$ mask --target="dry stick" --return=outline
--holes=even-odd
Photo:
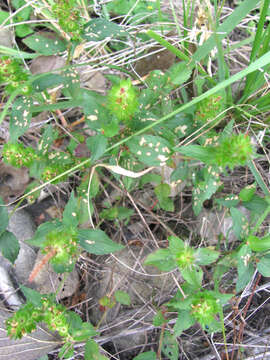
[[[259,274],[255,283],[253,286],[251,295],[250,295],[246,304],[243,311],[243,316],[242,314],[243,320],[246,316],[247,312],[250,305],[255,292],[255,290],[258,285],[262,275],[260,274]],[[238,338],[238,342],[241,343],[243,338],[243,333],[245,325],[245,322],[242,322],[241,326],[240,326]],[[238,350],[237,358],[239,358],[240,354],[240,347]]]

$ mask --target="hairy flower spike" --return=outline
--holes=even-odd
[[[131,121],[132,117],[137,110],[139,105],[137,92],[135,88],[131,83],[130,79],[126,80],[121,80],[119,84],[113,86],[108,95],[108,107],[110,110],[120,121],[127,122]]]

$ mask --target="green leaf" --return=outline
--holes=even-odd
[[[177,320],[174,326],[174,336],[177,337],[181,335],[183,331],[191,327],[196,321],[192,316],[189,311],[187,311],[183,310],[183,311],[178,312],[178,315]]]
[[[56,137],[56,135],[51,124],[46,127],[44,132],[41,137],[38,144],[38,150],[42,155],[46,155],[48,152]]]
[[[173,335],[170,334],[170,332],[166,331],[163,339],[162,346],[162,353],[171,360],[178,360],[179,353],[178,344],[178,343]]]
[[[99,229],[81,229],[78,231],[78,235],[81,247],[83,248],[90,253],[92,253],[98,255],[108,254],[113,252],[118,251],[124,248],[123,246],[112,241],[106,234],[106,233]]]
[[[85,345],[85,354],[84,356],[85,360],[107,360],[109,359],[105,356],[100,354],[99,347],[97,343],[93,340],[91,339],[87,341]]]
[[[38,307],[41,306],[42,302],[41,300],[42,298],[42,294],[41,294],[37,291],[27,287],[23,285],[20,286],[20,287],[27,301],[28,302],[30,302],[34,305]]]
[[[31,108],[32,104],[32,100],[33,99],[22,96],[24,97],[17,97],[12,106],[11,116],[10,121],[10,141],[13,142],[17,142],[17,140],[20,136],[24,134],[29,127],[31,122],[32,116]]]
[[[156,326],[161,326],[166,323],[167,323],[167,321],[164,316],[161,310],[160,309],[154,317],[153,320],[153,325]]]
[[[147,351],[149,352],[145,352],[138,355],[134,358],[132,359],[135,360],[156,360],[156,356],[155,352],[151,351]]]
[[[257,252],[266,251],[270,249],[270,235],[267,235],[261,238],[255,237],[257,236],[249,235],[246,241],[249,246],[253,252],[254,251]]]
[[[147,135],[142,135],[140,136],[136,136],[131,139],[127,144],[130,150],[139,160],[147,165],[152,166],[160,166],[164,165],[169,158],[171,153],[170,149],[170,145],[168,141],[159,136]]]
[[[175,148],[175,151],[179,152],[182,154],[187,156],[201,161],[209,165],[213,163],[213,161],[215,154],[215,149],[212,147],[205,147],[198,145],[189,145],[187,146],[183,146],[179,148]]]
[[[116,292],[115,290],[114,297],[115,295],[115,300],[119,303],[123,305],[129,305],[131,304],[131,300],[129,294],[123,291],[119,290],[117,290]]]
[[[216,192],[222,183],[220,182],[219,178],[219,174],[216,169],[215,167],[209,166],[209,167],[204,169],[205,171],[205,175],[204,173],[205,180],[195,184],[194,188],[192,192],[193,195],[192,200],[193,210],[195,215],[197,216],[200,212],[202,209],[203,204],[205,200],[210,199],[212,195]]]
[[[171,189],[169,185],[164,183],[159,185],[154,189],[154,190],[157,197],[159,201],[160,206],[163,210],[168,211],[174,211],[174,205],[173,201],[169,196],[171,192]]]
[[[236,207],[239,203],[239,201],[238,196],[232,194],[227,196],[225,197],[227,198],[223,198],[215,199],[215,203],[216,203],[223,206],[230,208],[232,207]]]
[[[249,185],[242,189],[239,194],[239,198],[243,201],[250,201],[253,197],[255,193],[256,189],[256,184],[254,183],[251,185]]]
[[[231,208],[230,212],[232,217],[233,223],[233,230],[237,238],[240,239],[244,237],[248,234],[248,220],[244,214],[239,210],[236,208]]]
[[[194,266],[187,268],[181,269],[181,273],[183,277],[188,283],[197,288],[200,288],[202,284],[203,274],[203,273],[202,269],[198,266],[194,265]]]
[[[257,268],[258,270],[263,276],[268,277],[270,276],[270,255],[268,254],[260,259],[260,260],[257,264]]]
[[[1,197],[0,198],[0,220],[1,218],[0,227],[0,234],[7,228],[9,221],[9,217],[7,209],[4,205],[4,203]]]
[[[26,45],[32,50],[43,55],[55,55],[66,50],[66,43],[63,41],[57,38],[56,39],[52,39],[39,35],[34,34],[22,40],[25,45]]]
[[[144,260],[144,265],[151,265],[157,267],[159,270],[167,272],[172,270],[176,268],[176,266],[177,266],[169,249],[159,249],[154,252],[148,255],[145,261]]]
[[[128,34],[123,30],[122,26],[119,25],[111,21],[101,18],[91,19],[88,23],[85,24],[85,28],[83,38],[87,40],[88,41],[100,41],[109,38],[126,35]]]
[[[108,145],[108,141],[106,137],[105,136],[101,134],[96,134],[98,135],[92,136],[87,138],[86,143],[86,144],[89,149],[91,153],[91,159],[93,162],[98,159],[104,154],[106,150]]]
[[[63,224],[64,224],[68,227],[72,226],[71,227],[75,228],[78,226],[79,220],[78,222],[77,205],[77,200],[74,195],[74,192],[72,192],[70,196],[69,200],[65,207],[63,214]]]
[[[173,65],[172,65],[168,71],[170,77],[170,81],[175,85],[181,85],[187,81],[190,77],[192,73],[192,69],[189,68],[187,63],[183,62],[179,62]]]
[[[240,249],[237,254],[237,265],[238,277],[236,285],[236,291],[238,292],[240,291],[248,284],[252,277],[254,272],[254,267],[251,260],[252,252],[249,246],[247,245],[243,245]]]
[[[46,222],[40,225],[36,231],[33,238],[26,240],[27,243],[34,246],[41,247],[46,239],[46,237],[51,231],[56,230],[59,226],[60,228],[61,224],[59,221],[54,221],[56,222]]]
[[[14,24],[15,28],[15,32],[17,37],[23,38],[28,35],[32,34],[34,31],[30,26],[26,24],[22,24],[18,25]]]
[[[100,217],[105,219],[112,220],[117,220],[115,219],[122,220],[129,219],[132,214],[133,216],[134,211],[131,209],[130,209],[123,207],[118,207],[116,206],[108,209],[104,209],[100,214]]]
[[[217,260],[219,256],[219,252],[211,249],[209,248],[200,248],[196,250],[195,255],[195,259],[196,264],[201,265],[208,265],[212,263]]]
[[[184,241],[179,238],[175,236],[170,236],[168,237],[169,245],[169,249],[171,253],[172,254],[174,255],[184,250],[185,249],[185,245]]]
[[[33,87],[36,92],[42,92],[47,89],[52,88],[53,88],[62,84],[67,84],[67,81],[65,77],[58,74],[45,74],[45,75],[33,81]]]
[[[17,239],[14,234],[8,231],[4,231],[0,236],[0,251],[4,257],[14,264],[14,263],[17,258],[19,251],[20,248],[19,243]]]

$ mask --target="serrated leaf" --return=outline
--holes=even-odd
[[[16,142],[19,137],[24,134],[29,127],[31,122],[32,116],[31,108],[32,104],[32,100],[31,98],[23,97],[17,97],[13,104],[11,113],[10,122],[10,141],[12,142]]]
[[[166,161],[170,158],[171,153],[170,146],[169,142],[161,137],[157,136],[149,135],[140,135],[142,136],[137,136],[130,140],[127,145],[132,153],[142,162],[148,165],[153,166],[160,166],[165,165]]]
[[[42,302],[41,300],[42,296],[38,291],[34,290],[23,285],[20,286],[20,287],[27,301],[27,302],[31,302],[33,305],[37,306],[41,306]]]
[[[192,72],[191,68],[190,70],[187,63],[183,62],[178,62],[170,67],[169,71],[170,81],[175,85],[181,85],[189,79],[192,73]]]
[[[197,288],[200,288],[202,283],[203,276],[203,272],[201,268],[198,266],[194,266],[183,269],[181,269],[181,273],[183,277],[188,283]]]
[[[0,227],[0,234],[7,228],[9,221],[9,217],[7,209],[4,205],[4,203],[1,197],[0,198],[0,220],[1,218]]]
[[[154,252],[148,255],[145,261],[144,260],[144,265],[151,265],[157,267],[159,270],[167,272],[172,270],[176,268],[176,266],[177,266],[169,249],[159,249]]]
[[[178,313],[178,316],[176,322],[174,326],[174,336],[178,337],[179,336],[181,335],[183,331],[188,329],[189,328],[193,325],[194,325],[196,321],[192,316],[189,311],[187,311],[183,310]]]
[[[116,290],[118,291],[115,291],[114,296],[115,296],[115,300],[119,303],[123,305],[130,305],[131,303],[131,299],[128,293],[125,292],[120,290]]]
[[[89,149],[91,153],[91,159],[93,162],[101,157],[105,152],[108,145],[108,141],[106,137],[105,136],[101,134],[96,134],[98,135],[92,136],[87,138],[86,143],[86,144]]]
[[[219,256],[219,252],[208,248],[200,248],[196,250],[195,255],[195,263],[197,263],[199,265],[208,265],[212,263],[217,260]]]
[[[4,257],[10,261],[13,265],[17,258],[19,251],[20,248],[19,243],[17,239],[14,234],[8,231],[4,231],[0,236],[0,251]]]
[[[63,214],[63,224],[64,224],[68,227],[72,226],[71,227],[75,228],[78,226],[79,220],[78,222],[77,205],[77,200],[74,195],[74,192],[72,192],[70,196],[69,200],[65,207]]]
[[[175,236],[170,236],[168,237],[169,245],[169,249],[171,253],[172,254],[176,254],[184,250],[185,248],[185,244],[183,240]]]
[[[81,247],[83,248],[90,253],[92,253],[97,255],[101,255],[108,254],[113,252],[118,251],[124,248],[123,246],[112,241],[106,234],[106,233],[99,229],[80,229],[78,232],[78,236],[80,243]]]
[[[59,39],[52,39],[39,35],[34,34],[22,40],[25,45],[26,45],[32,50],[43,55],[54,55],[60,52],[62,52],[66,50],[66,43],[63,41]]]
[[[58,221],[55,222],[46,222],[40,225],[36,231],[34,235],[35,236],[30,239],[26,240],[27,243],[34,246],[41,247],[45,240],[46,240],[46,236],[52,231],[57,229],[57,228],[61,226],[61,223]]]
[[[109,38],[120,36],[127,35],[127,34],[123,28],[119,25],[111,21],[105,19],[99,18],[98,18],[90,20],[87,24],[86,22],[84,32],[83,38],[87,40],[88,41],[100,41]]]

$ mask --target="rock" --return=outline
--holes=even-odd
[[[223,235],[227,242],[232,242],[237,240],[232,228],[233,224],[232,216],[231,218],[229,211],[227,213],[224,211],[209,211],[204,208],[197,218],[196,228],[196,232],[200,235],[203,240],[205,240],[208,245],[213,245],[217,243],[220,234]],[[249,212],[244,206],[240,206],[236,208],[241,211],[246,218],[249,219]]]
[[[13,32],[11,27],[7,28],[4,28],[0,29],[0,45],[3,46],[10,48],[14,47],[13,46],[12,42]]]
[[[79,284],[79,277],[78,273],[76,269],[69,273],[59,274],[55,273],[51,265],[47,263],[47,264],[43,266],[35,278],[32,284],[36,290],[43,294],[48,293],[56,293],[56,291],[60,285],[63,279],[66,279],[63,283],[61,288],[60,288],[56,297],[58,300],[73,295],[78,288]],[[44,255],[39,251],[36,261],[35,266],[39,264]]]
[[[24,241],[31,238],[34,236],[36,227],[33,221],[31,216],[24,210],[20,210],[14,212],[10,218],[9,223],[7,230],[8,230],[14,234],[18,240],[20,244],[20,249],[19,254],[15,262],[15,266],[14,271],[17,279],[19,283],[23,284],[27,283],[30,274],[33,268],[35,261],[36,257],[36,253],[34,249]],[[9,208],[9,214],[12,210],[12,208]]]

